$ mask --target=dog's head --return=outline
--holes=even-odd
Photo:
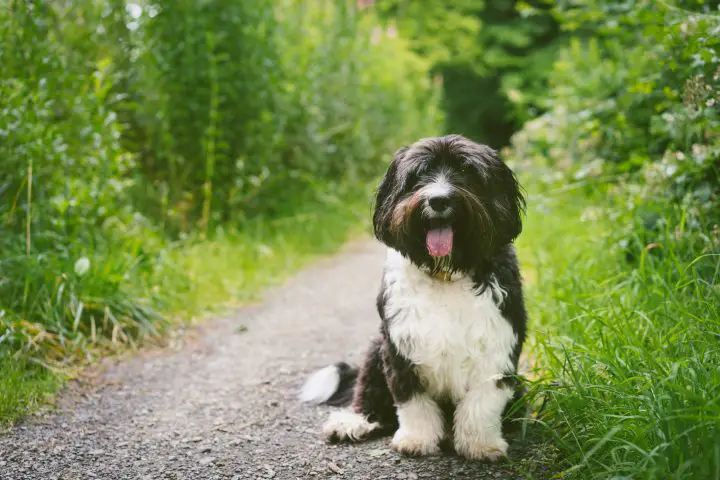
[[[398,251],[419,266],[437,270],[470,272],[510,243],[521,233],[525,202],[515,175],[491,147],[477,144],[457,134],[420,140],[397,151],[378,189],[373,219],[375,235],[381,242]]]

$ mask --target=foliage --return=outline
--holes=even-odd
[[[148,299],[136,293],[134,287],[142,282],[143,277],[162,265],[145,254],[154,248],[155,238],[141,217],[135,216],[128,193],[133,181],[134,156],[120,146],[121,127],[111,106],[113,79],[106,47],[112,40],[95,29],[100,22],[113,23],[117,18],[106,13],[99,3],[88,2],[83,8],[37,1],[12,3],[9,8],[0,10],[0,22],[5,28],[0,59],[3,65],[0,81],[3,114],[0,120],[0,153],[3,159],[0,192],[0,247],[4,254],[0,261],[0,354],[20,350],[58,360],[87,342],[104,335],[120,340],[143,331],[153,331],[158,318],[148,309]],[[82,271],[74,267],[80,259],[89,266]],[[98,42],[90,47],[87,40],[91,38]]]
[[[720,430],[720,352],[717,348],[717,334],[720,323],[720,294],[716,286],[720,278],[720,239],[716,236],[711,250],[699,236],[688,236],[677,242],[673,224],[659,243],[645,247],[637,265],[625,262],[626,250],[615,235],[607,235],[619,224],[633,224],[633,217],[620,196],[617,202],[608,202],[605,196],[614,186],[596,182],[578,189],[537,187],[525,232],[519,246],[528,284],[529,308],[533,315],[533,335],[530,349],[538,355],[539,375],[530,385],[531,395],[536,398],[539,409],[536,428],[544,433],[546,441],[558,450],[555,462],[550,467],[562,478],[713,478],[720,463],[716,448]],[[679,207],[665,204],[663,212],[668,219],[681,219],[685,212]],[[532,169],[523,175],[543,175]],[[646,245],[639,234],[633,241]],[[710,227],[703,226],[704,234],[711,235]],[[663,256],[651,254],[661,249]]]
[[[213,302],[246,297],[293,265],[340,242],[357,216],[351,208],[368,193],[361,188],[382,171],[388,154],[403,143],[434,132],[440,117],[427,63],[411,52],[402,39],[374,32],[378,22],[371,11],[359,12],[351,2],[339,1],[322,6],[296,0],[248,2],[225,1],[127,2],[123,0],[41,1],[0,1],[0,157],[0,354],[3,377],[38,385],[36,391],[24,393],[4,417],[25,411],[22,398],[30,402],[48,385],[43,374],[34,374],[37,365],[55,368],[67,362],[94,359],[99,350],[122,348],[161,333],[172,311],[201,309]],[[231,276],[219,262],[207,262],[217,271],[204,272],[184,255],[201,256],[219,234],[225,254],[240,256],[234,265],[243,270]],[[209,279],[221,274],[238,280],[237,287],[216,289],[227,294],[218,299]],[[270,259],[259,254],[262,245],[285,250]],[[312,221],[292,221],[297,214],[315,215]],[[8,365],[26,365],[10,376]],[[243,273],[256,280],[248,283],[237,278]],[[273,226],[281,218],[285,228]]]
[[[651,2],[631,2],[620,9],[612,3],[596,2],[593,7],[568,11],[565,21],[569,28],[591,28],[585,22],[593,22],[595,35],[586,40],[587,32],[572,40],[568,48],[563,51],[550,74],[551,87],[547,102],[550,112],[527,125],[514,141],[519,157],[546,159],[559,168],[572,171],[578,177],[605,172],[621,173],[643,170],[649,191],[678,200],[689,195],[693,203],[711,214],[717,201],[718,172],[720,157],[720,58],[718,54],[720,26],[720,15],[691,12],[664,4],[660,7]]]
[[[456,1],[452,2],[432,1],[414,2],[402,0],[377,1],[377,9],[386,20],[396,25],[401,33],[411,39],[411,46],[418,52],[433,62],[433,70],[443,82],[446,131],[463,134],[498,148],[505,146],[513,133],[527,120],[543,109],[546,85],[546,74],[561,41],[557,24],[550,10],[553,3],[542,0],[531,2],[514,0]]]
[[[558,446],[565,478],[715,478],[720,467],[718,410],[720,359],[716,346],[720,317],[717,283],[720,272],[720,194],[718,174],[720,167],[720,56],[720,16],[702,2],[587,2],[560,2],[555,12],[570,39],[548,74],[550,88],[544,103],[549,112],[527,123],[513,139],[512,159],[532,178],[572,184],[536,197],[544,211],[542,228],[525,232],[547,246],[532,262],[539,270],[533,298],[536,320],[542,327],[537,347],[544,370],[533,393],[545,403],[538,420],[544,426],[548,440]],[[575,206],[584,196],[583,210]]]
[[[167,192],[170,209],[179,228],[186,231],[199,216],[204,230],[213,222],[235,221],[261,214],[288,214],[288,200],[320,179],[346,178],[356,182],[378,172],[385,154],[397,148],[397,144],[432,128],[439,116],[434,107],[426,64],[408,51],[402,40],[374,31],[377,22],[370,12],[356,12],[350,3],[342,1],[322,6],[294,0],[249,3],[224,0],[205,2],[182,2],[163,4],[148,12],[147,23],[137,36],[146,48],[142,56],[145,77],[140,94],[146,117],[160,113],[158,121],[144,120],[149,126],[147,136],[157,142],[143,158],[143,166],[162,191]],[[160,94],[153,98],[154,86],[159,86]]]

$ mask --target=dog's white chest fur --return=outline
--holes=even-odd
[[[415,364],[422,380],[431,395],[448,395],[457,402],[472,388],[476,388],[489,381],[493,381],[512,369],[511,353],[517,341],[511,325],[504,319],[498,306],[502,301],[504,293],[497,285],[492,285],[479,296],[470,278],[460,278],[447,282],[435,280],[414,266],[397,251],[389,250],[386,262],[385,278],[386,286],[386,316],[391,319],[389,326],[389,335],[401,354]]]

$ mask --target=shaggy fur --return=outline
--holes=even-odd
[[[457,135],[423,139],[397,151],[377,191],[373,223],[376,238],[388,247],[377,307],[382,322],[377,338],[371,343],[362,366],[356,371],[343,362],[324,368],[306,383],[302,398],[315,403],[342,404],[352,388],[351,409],[332,413],[323,430],[329,440],[361,441],[375,435],[393,434],[391,445],[397,451],[414,456],[437,453],[443,440],[451,440],[457,453],[472,459],[494,460],[506,454],[508,446],[502,435],[502,415],[516,392],[513,380],[525,336],[526,318],[519,267],[512,243],[520,233],[525,202],[515,176],[494,150]],[[431,255],[431,232],[443,231],[443,239],[452,246],[450,252]]]

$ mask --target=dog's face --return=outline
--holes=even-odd
[[[375,235],[384,244],[399,251],[417,265],[435,270],[470,272],[514,240],[521,233],[525,202],[514,174],[492,148],[472,142],[458,134],[424,139],[397,151],[378,189],[373,219]]]

